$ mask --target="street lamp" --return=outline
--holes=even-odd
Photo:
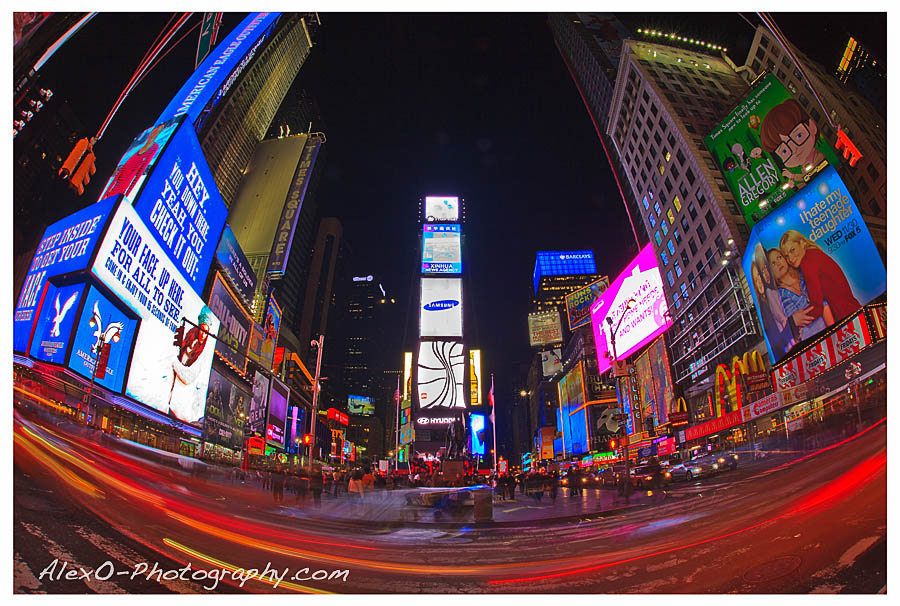
[[[313,395],[312,410],[310,432],[311,437],[309,455],[308,468],[311,474],[313,467],[312,462],[316,436],[316,428],[318,399],[321,364],[324,341],[324,334],[321,334],[317,340],[312,340],[310,345],[317,348],[317,360],[313,390]]]
[[[631,297],[626,304],[626,308],[615,328],[616,329],[612,329],[612,318],[607,315],[606,320],[611,329],[611,342],[613,353],[613,369],[617,387],[619,382],[619,378],[617,374],[616,334],[620,327],[622,322],[626,316],[628,311],[632,309],[636,303],[635,299]],[[629,503],[631,483],[630,478],[627,432],[626,428],[626,438],[622,440],[624,449],[625,463],[625,491],[626,503]],[[619,397],[620,390],[617,390],[617,401]],[[622,408],[621,401],[618,401],[619,408]]]

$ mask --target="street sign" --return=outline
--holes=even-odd
[[[498,463],[498,469],[500,474],[505,474],[507,471],[507,461],[503,459],[501,459]]]
[[[221,21],[222,13],[208,12],[203,15],[195,63],[195,69],[203,61],[214,45],[218,29]]]
[[[618,378],[619,377],[627,377],[629,373],[630,368],[626,361],[618,360],[614,362],[614,376]]]

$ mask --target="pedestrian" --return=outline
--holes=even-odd
[[[324,486],[324,477],[321,468],[315,467],[312,474],[309,479],[310,489],[312,493],[314,505],[317,508],[321,506],[321,496]]]
[[[305,469],[301,469],[297,475],[297,501],[303,505],[306,503],[308,493],[310,486],[310,477],[308,473]]]
[[[367,491],[374,489],[375,479],[370,467],[365,468],[365,473],[362,478],[363,489]]]
[[[352,504],[360,503],[362,502],[364,489],[362,479],[362,474],[357,470],[353,472],[348,481],[348,496]]]
[[[544,478],[544,488],[554,503],[556,499],[558,490],[558,483],[555,477],[555,473],[549,473]]]
[[[340,472],[335,468],[332,473],[332,496],[336,498],[339,493],[339,486],[341,482],[341,476]]]
[[[272,484],[274,501],[277,503],[283,502],[285,477],[280,467],[271,474],[271,482]]]

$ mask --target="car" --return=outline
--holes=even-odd
[[[671,473],[659,467],[654,470],[653,466],[645,465],[631,469],[632,484],[639,488],[649,487],[653,485],[654,477],[654,471],[658,473],[659,480],[662,486],[668,484],[671,480]]]
[[[680,463],[669,468],[669,473],[673,481],[681,480],[690,481],[696,478],[704,477],[713,475],[718,472],[720,467],[717,456],[713,455],[704,455],[688,461]]]
[[[731,450],[730,451],[717,453],[717,462],[719,465],[719,471],[733,470],[737,469],[739,459],[739,455]]]

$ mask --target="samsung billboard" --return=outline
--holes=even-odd
[[[858,311],[860,307],[886,292],[887,278],[885,268],[861,214],[845,185],[835,170],[829,166],[804,189],[756,225],[751,233],[743,260],[743,267],[763,329],[771,361],[777,364],[798,344],[811,338]]]
[[[423,230],[423,241],[422,274],[458,274],[462,272],[460,224],[425,224]]]
[[[657,262],[652,246],[648,244],[607,289],[591,307],[591,320],[595,340],[599,375],[611,368],[613,359],[612,342],[612,330],[619,326],[616,336],[616,352],[618,359],[622,360],[665,331],[672,323],[668,310]],[[629,309],[627,304],[633,299],[635,304]],[[607,319],[611,319],[611,327]]]
[[[423,278],[421,282],[420,315],[420,337],[462,337],[462,307],[461,278]]]

